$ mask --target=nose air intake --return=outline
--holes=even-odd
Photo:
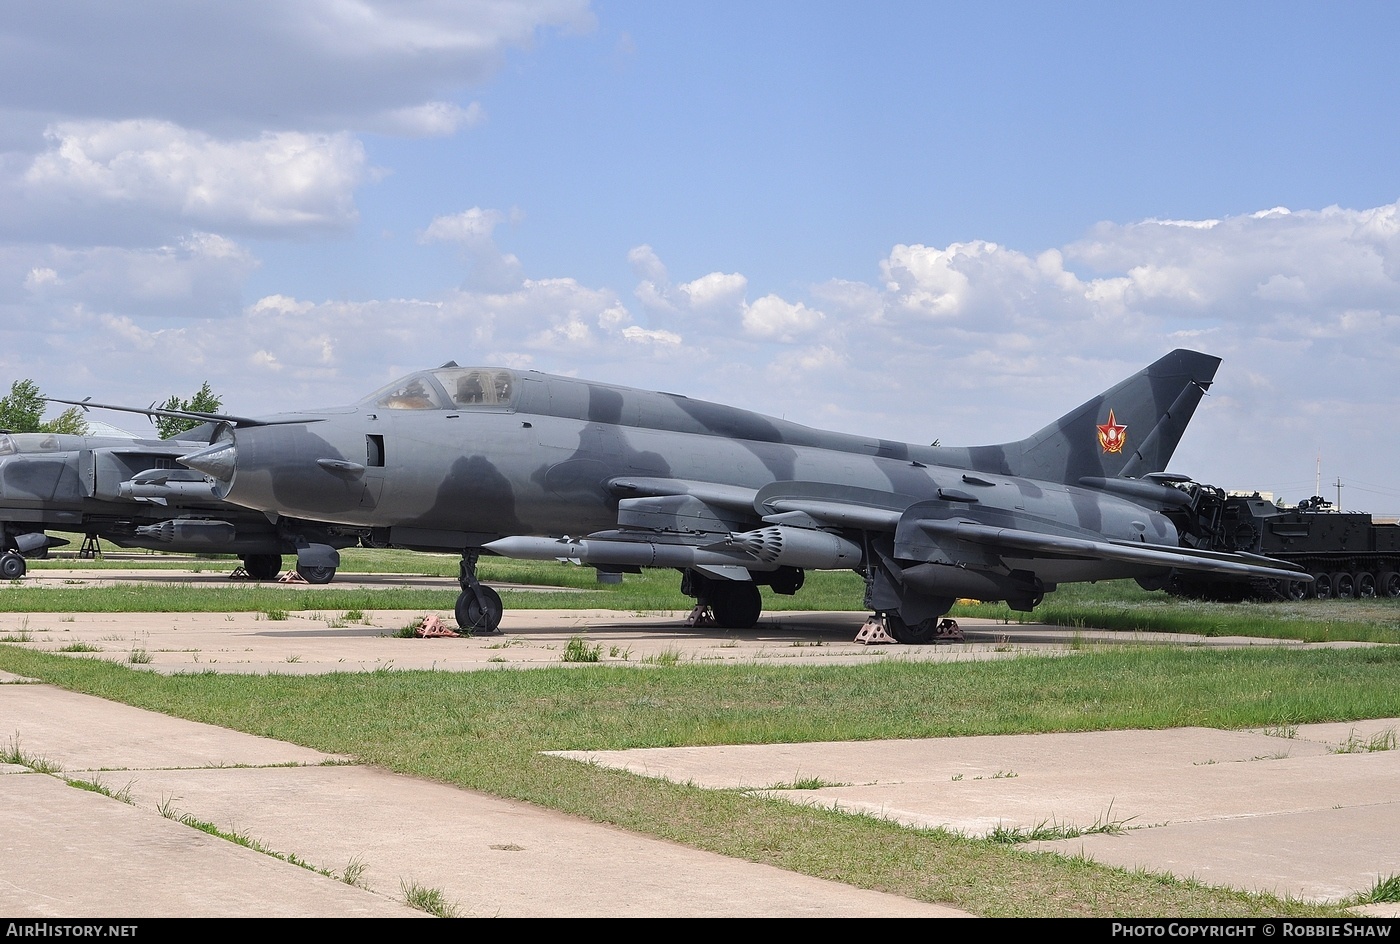
[[[221,442],[177,459],[181,464],[223,482],[231,481],[236,470],[236,450],[234,444],[229,442]]]

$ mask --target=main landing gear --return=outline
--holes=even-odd
[[[279,554],[249,554],[242,557],[244,571],[250,579],[258,581],[270,581],[278,579],[282,569],[283,557]],[[312,566],[299,564],[296,568],[297,574],[309,584],[327,584],[334,578],[337,568],[327,566]]]
[[[468,549],[463,552],[459,573],[459,583],[461,590],[454,611],[459,628],[464,632],[476,634],[488,634],[497,632],[503,615],[503,603],[498,593],[490,587],[480,583],[476,575],[476,569],[479,553],[474,549]]]
[[[756,625],[762,611],[762,598],[758,585],[749,581],[735,581],[705,576],[688,568],[683,574],[681,591],[685,594],[696,598],[697,602],[690,619],[691,625],[709,625],[729,629],[748,629]]]
[[[964,642],[965,638],[957,622],[949,618],[933,617],[922,620],[915,624],[908,624],[897,612],[889,611],[884,614],[885,628],[890,636],[899,643],[909,645],[919,645],[944,642]]]

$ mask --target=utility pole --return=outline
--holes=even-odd
[[[1342,510],[1341,491],[1343,486],[1339,477],[1336,481],[1337,499],[1336,506],[1336,511],[1341,512]]]

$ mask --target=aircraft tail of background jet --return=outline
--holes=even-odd
[[[998,445],[946,450],[953,454],[966,452],[958,464],[982,471],[1074,484],[1085,478],[1142,477],[1165,469],[1199,403],[1212,382],[1220,358],[1180,348],[1081,405],[1024,440]]]

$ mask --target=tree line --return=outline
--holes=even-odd
[[[47,406],[44,396],[35,382],[29,379],[13,381],[8,395],[0,399],[0,431],[13,432],[39,432],[84,435],[89,434],[89,427],[83,416],[83,409],[75,406],[64,410],[57,418],[47,421],[43,419]],[[214,393],[206,380],[199,391],[189,398],[171,395],[159,409],[183,412],[214,413],[222,407],[222,398]],[[159,439],[168,439],[199,424],[200,420],[177,417],[153,417]]]

